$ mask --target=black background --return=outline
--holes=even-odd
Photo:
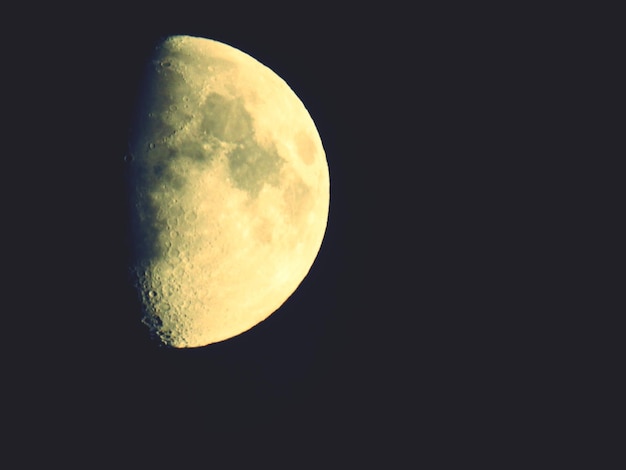
[[[209,451],[231,445],[236,456],[254,442],[276,456],[293,452],[295,469],[337,451],[348,462],[378,460],[395,469],[394,461],[439,451],[441,458],[459,458],[472,452],[488,455],[520,445],[540,433],[549,435],[563,405],[548,385],[564,369],[540,356],[557,327],[538,313],[553,306],[543,295],[560,288],[553,274],[567,245],[549,229],[563,213],[558,199],[538,202],[562,171],[540,157],[556,148],[548,137],[562,132],[556,114],[567,104],[568,85],[555,74],[568,54],[559,35],[550,35],[560,16],[547,12],[481,10],[468,6],[398,8],[391,4],[360,4],[353,8],[295,3],[279,9],[258,1],[254,6],[234,2],[227,6],[185,7],[181,5],[37,7],[23,17],[11,16],[20,33],[6,38],[7,102],[15,105],[16,170],[4,175],[17,200],[9,214],[15,239],[29,248],[7,254],[18,261],[12,270],[18,323],[7,332],[9,418],[16,441],[65,459],[93,456],[113,461],[125,451],[146,457],[181,443]],[[231,340],[204,348],[177,350],[157,346],[140,323],[140,307],[127,278],[124,160],[131,114],[144,62],[159,39],[174,33],[212,38],[237,47],[271,68],[291,86],[314,118],[326,151],[331,176],[331,205],[326,238],[309,276],[279,311],[257,327]]]

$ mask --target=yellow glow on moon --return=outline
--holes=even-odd
[[[144,309],[144,321],[164,343],[178,348],[203,346],[236,336],[264,320],[282,305],[307,275],[319,251],[326,227],[329,205],[329,172],[322,143],[312,119],[302,103],[288,85],[272,71],[245,53],[219,42],[198,37],[174,36],[166,39],[157,47],[147,73],[144,92],[138,107],[137,129],[132,139],[130,170],[134,273]]]

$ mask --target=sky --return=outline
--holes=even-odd
[[[20,105],[15,119],[36,129],[17,135],[22,148],[14,183],[21,204],[12,208],[20,230],[13,235],[29,245],[29,262],[17,264],[13,278],[29,287],[15,292],[20,302],[17,331],[24,332],[10,342],[14,424],[23,440],[54,434],[59,422],[69,423],[57,440],[75,439],[94,450],[112,427],[117,447],[129,442],[156,443],[175,429],[201,439],[237,432],[279,433],[289,440],[322,426],[328,442],[386,443],[408,453],[414,442],[469,442],[478,435],[489,436],[509,420],[529,424],[541,399],[533,380],[523,380],[539,362],[537,350],[524,348],[524,332],[537,326],[521,314],[541,304],[523,291],[537,276],[539,233],[523,221],[525,176],[538,168],[522,156],[539,147],[540,137],[528,137],[542,93],[532,52],[536,50],[509,14],[494,25],[478,11],[417,8],[409,12],[384,5],[363,6],[350,10],[296,6],[280,16],[260,4],[239,12],[236,5],[177,12],[163,7],[84,9],[68,18],[56,11],[48,22],[44,11],[28,23],[32,35],[25,35],[8,75],[28,90],[28,106]],[[180,350],[158,347],[140,321],[140,304],[128,281],[124,160],[132,112],[144,61],[157,40],[173,33],[208,37],[235,46],[269,66],[291,86],[314,118],[326,151],[331,176],[331,202],[327,233],[311,273],[283,307],[260,325],[234,339],[205,348]]]

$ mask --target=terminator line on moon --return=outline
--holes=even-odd
[[[172,36],[159,43],[148,66],[130,146],[129,186],[133,272],[144,310],[144,323],[166,344],[178,348],[203,346],[236,336],[264,320],[282,305],[307,275],[320,249],[327,222],[330,198],[328,165],[320,137],[307,110],[289,86],[269,68],[235,48],[213,40],[187,36]]]

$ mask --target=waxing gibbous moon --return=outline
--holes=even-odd
[[[166,344],[178,348],[203,346],[231,338],[255,326],[277,310],[297,288],[308,273],[320,249],[327,223],[329,207],[329,172],[323,145],[312,119],[299,98],[277,74],[242,51],[213,40],[187,36],[171,36],[159,43],[149,64],[137,109],[137,117],[130,143],[129,174],[131,225],[132,270],[144,311],[144,323]]]

